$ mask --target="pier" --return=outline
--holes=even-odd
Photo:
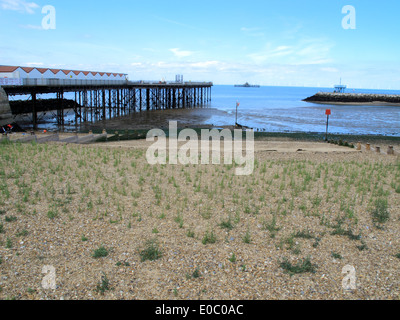
[[[47,79],[32,79],[28,78],[19,80],[17,84],[1,84],[8,97],[15,96],[29,96],[33,128],[37,129],[38,119],[38,111],[41,101],[37,96],[44,94],[56,94],[55,105],[47,111],[55,111],[58,125],[63,126],[65,121],[65,112],[72,109],[75,117],[75,123],[94,122],[101,120],[105,120],[138,112],[154,110],[185,109],[203,107],[211,101],[211,94],[212,82],[135,82],[124,80],[111,81],[103,80]],[[72,106],[65,104],[65,93],[72,93],[74,102]]]

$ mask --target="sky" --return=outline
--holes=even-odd
[[[332,87],[340,81],[352,88],[379,89],[400,89],[400,21],[398,17],[400,10],[400,1],[396,0],[302,0],[211,0],[194,1],[171,0],[155,1],[117,0],[113,1],[39,0],[0,0],[0,65],[13,65],[93,71],[127,73],[130,80],[175,80],[175,74],[182,74],[186,81],[212,81],[216,84],[241,84],[245,82],[262,85],[285,86]],[[51,17],[45,9],[47,5],[53,6],[55,14]],[[343,10],[350,5],[355,11]]]

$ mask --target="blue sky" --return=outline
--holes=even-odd
[[[398,19],[400,4],[398,0],[371,1],[367,0],[274,0],[252,1],[221,0],[183,1],[179,0],[163,1],[139,1],[117,0],[113,1],[39,0],[0,0],[0,64],[49,67],[128,73],[131,80],[175,80],[175,74],[183,74],[185,80],[199,81],[212,81],[216,84],[232,84],[248,82],[264,85],[315,86],[331,87],[341,79],[352,88],[391,89],[400,89],[400,45],[398,39],[400,32],[400,23]],[[42,7],[51,4],[56,10],[56,29],[44,30],[42,26]],[[356,11],[356,29],[345,29],[341,26],[344,15],[341,9],[346,5],[352,5]]]

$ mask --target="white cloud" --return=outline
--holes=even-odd
[[[36,30],[44,30],[42,26],[38,25],[21,25],[21,27],[25,29]]]
[[[323,67],[325,68],[321,68],[321,71],[326,72],[333,73],[337,73],[340,71],[336,68],[332,67]]]
[[[251,28],[245,27],[240,28],[241,32],[248,36],[255,37],[263,37],[265,35],[263,31],[263,29],[256,27]]]
[[[330,53],[331,48],[334,46],[332,42],[324,39],[307,39],[303,38],[298,40],[290,45],[282,44],[274,47],[271,43],[267,43],[262,50],[248,55],[248,57],[258,64],[269,63],[274,63],[292,65],[314,65],[323,64],[331,62]]]
[[[177,26],[191,29],[199,31],[204,31],[203,29],[190,25],[169,19],[164,18],[156,16],[153,16],[155,19],[160,21],[175,25],[177,25]]]
[[[39,8],[39,5],[33,2],[28,2],[24,0],[0,0],[0,8],[4,10],[8,10],[17,11],[23,13],[33,14],[35,13],[35,9]]]
[[[206,61],[202,62],[198,62],[192,63],[189,65],[194,68],[205,68],[214,67],[220,65],[220,62],[218,61]]]
[[[271,48],[271,44],[267,44],[265,49],[260,52],[254,53],[249,55],[249,57],[257,63],[270,62],[273,60],[277,60],[275,59],[287,56],[292,55],[295,53],[294,48],[293,48],[289,46],[279,46],[275,48]]]
[[[195,53],[191,51],[187,51],[181,50],[178,48],[174,48],[169,50],[170,51],[178,58],[181,58],[188,57],[194,54]]]
[[[44,63],[40,62],[28,62],[23,65],[26,65],[28,67],[35,67],[44,66]]]

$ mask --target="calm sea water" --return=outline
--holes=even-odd
[[[233,86],[214,86],[212,90],[212,98],[211,107],[222,111],[220,115],[214,116],[207,122],[217,125],[231,125],[235,123],[236,113],[236,101],[241,102],[238,111],[238,124],[270,132],[326,132],[326,118],[325,112],[329,107],[332,111],[329,122],[329,132],[344,134],[365,134],[395,136],[400,136],[400,107],[394,106],[327,105],[308,103],[301,101],[321,91],[332,92],[333,88],[273,87],[249,88],[237,88]],[[400,94],[400,91],[384,90],[358,90],[348,89],[346,92],[393,94]]]
[[[241,102],[238,111],[238,123],[245,126],[261,131],[274,132],[313,132],[324,133],[326,129],[326,117],[325,112],[329,107],[332,111],[329,122],[329,132],[343,134],[364,134],[394,136],[400,136],[400,106],[336,105],[328,105],[308,103],[301,101],[321,91],[332,92],[332,88],[276,87],[246,88],[239,88],[232,86],[225,86],[217,85],[212,88],[212,101],[208,107],[219,110],[209,113],[213,116],[205,122],[217,126],[234,125],[236,116],[236,101]],[[52,111],[45,116],[41,116],[40,128],[54,129],[58,127]],[[378,90],[358,90],[348,89],[347,92],[392,94],[400,94],[400,91]],[[71,110],[66,113],[66,122],[73,122],[75,113]],[[71,124],[63,129],[76,130],[75,124]],[[73,94],[66,93],[65,98],[74,99]],[[31,126],[31,118],[27,117],[27,127]],[[17,119],[23,123],[24,116]]]

